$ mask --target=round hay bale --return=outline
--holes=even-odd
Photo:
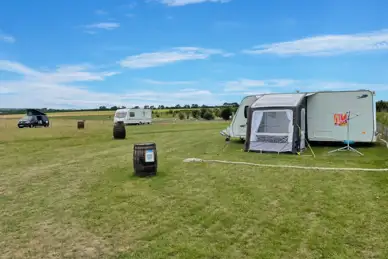
[[[114,139],[125,139],[126,137],[126,131],[124,123],[121,121],[114,123],[113,131],[113,135]]]
[[[84,120],[81,120],[77,121],[77,128],[80,129],[84,129],[85,125],[85,121]]]
[[[140,144],[135,144],[133,150],[133,159],[134,175],[141,177],[152,176],[156,175],[158,163],[157,156],[156,144],[154,143],[144,143]]]

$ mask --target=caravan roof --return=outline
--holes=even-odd
[[[289,94],[268,94],[264,95],[254,102],[251,107],[254,108],[275,107],[294,107],[298,105],[306,95],[305,93],[291,93]]]

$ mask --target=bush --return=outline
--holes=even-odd
[[[216,117],[221,117],[221,110],[219,108],[215,108],[214,111],[215,118]]]
[[[198,119],[200,117],[200,113],[199,110],[192,110],[191,113],[192,117],[196,119]]]
[[[214,114],[210,111],[206,111],[203,116],[203,119],[208,120],[214,120],[215,118]]]
[[[179,111],[178,116],[180,120],[184,120],[185,118],[185,114],[181,112],[180,113]]]
[[[222,119],[227,120],[229,120],[231,115],[232,115],[232,109],[230,107],[226,107],[222,109],[221,114],[220,114]]]
[[[190,111],[186,112],[186,118],[189,119],[190,119]]]
[[[203,118],[204,118],[204,114],[209,111],[208,110],[207,108],[201,108],[200,111],[200,117]]]

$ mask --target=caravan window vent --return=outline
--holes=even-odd
[[[135,117],[135,113],[133,112],[131,112],[129,113],[130,117]]]

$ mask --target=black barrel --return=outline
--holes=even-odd
[[[80,129],[84,129],[85,125],[85,121],[84,120],[81,120],[77,121],[77,128]]]
[[[115,123],[113,127],[113,135],[114,139],[125,139],[126,137],[126,131],[124,123],[121,121],[119,121]]]
[[[133,153],[133,158],[134,174],[141,177],[150,176],[156,175],[157,171],[157,153],[156,144],[154,143],[144,143],[140,144],[134,144]]]

